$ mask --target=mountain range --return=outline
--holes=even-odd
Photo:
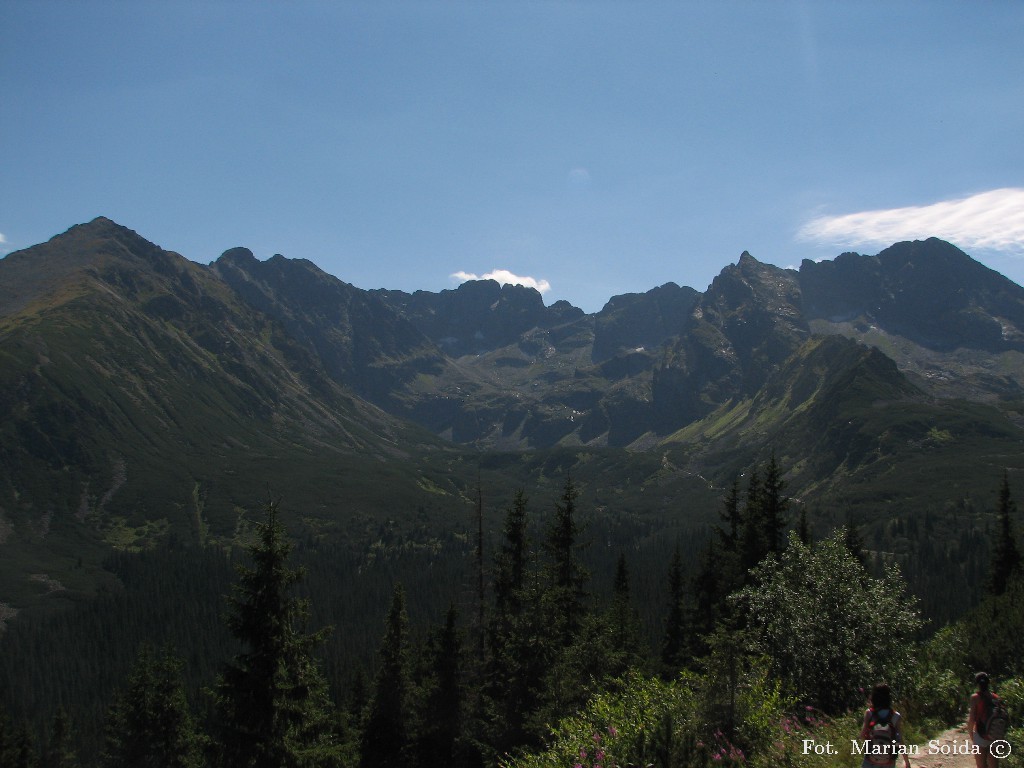
[[[965,522],[984,533],[1000,476],[1024,470],[1024,289],[940,239],[898,243],[876,255],[843,254],[830,261],[804,261],[798,270],[774,267],[744,253],[702,292],[670,282],[643,293],[613,296],[599,312],[590,315],[562,300],[547,306],[536,289],[484,280],[437,292],[358,289],[304,261],[278,255],[261,262],[246,248],[232,248],[208,266],[194,263],[103,217],[0,260],[0,549],[0,605],[17,606],[93,590],[107,577],[101,562],[111,548],[146,548],[171,538],[202,544],[243,541],[255,503],[268,493],[285,493],[304,534],[340,538],[362,547],[389,527],[465,528],[481,485],[502,505],[516,486],[551,490],[571,470],[595,514],[634,516],[658,528],[705,532],[730,482],[774,455],[785,473],[788,492],[822,529],[853,517],[866,526],[870,548],[889,557],[910,557],[917,549],[888,540],[899,520],[930,516],[928,536],[948,536]]]

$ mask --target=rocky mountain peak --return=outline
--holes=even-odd
[[[245,269],[252,268],[258,261],[250,249],[243,247],[234,247],[223,252],[222,255],[212,264],[217,265],[223,264]]]
[[[832,261],[802,263],[799,275],[804,314],[808,320],[836,324],[849,324],[853,329],[875,327],[886,333],[901,335],[926,348],[948,351],[959,347],[1024,350],[1024,289],[976,261],[948,242],[932,238],[926,240],[898,243],[874,256],[846,253]]]

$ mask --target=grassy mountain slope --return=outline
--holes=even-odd
[[[70,578],[80,556],[91,562],[107,546],[144,546],[167,535],[198,542],[235,537],[241,508],[251,506],[271,488],[289,491],[307,515],[333,517],[342,497],[358,513],[376,517],[380,481],[389,482],[396,499],[414,499],[419,492],[413,453],[443,446],[429,433],[391,417],[334,380],[282,318],[254,310],[212,271],[158,247],[103,218],[0,261],[0,357],[0,460],[0,530],[8,550],[31,554],[4,559],[15,601],[41,592],[25,579],[29,567]]]

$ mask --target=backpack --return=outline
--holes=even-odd
[[[894,712],[890,709],[885,709],[878,711],[871,709],[871,719],[869,723],[869,748],[867,758],[868,762],[874,765],[886,766],[895,765],[899,735],[893,719]]]
[[[988,740],[997,740],[1005,738],[1009,719],[1008,710],[1004,702],[993,693],[982,697],[984,704],[983,715],[980,720],[978,729],[979,735]]]

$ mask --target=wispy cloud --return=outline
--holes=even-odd
[[[589,170],[583,167],[577,167],[570,170],[567,176],[567,181],[570,187],[577,188],[584,188],[590,186],[591,180],[591,176]]]
[[[508,284],[522,285],[536,289],[543,294],[549,291],[551,287],[549,282],[545,279],[539,279],[527,276],[518,276],[506,269],[496,269],[482,275],[459,271],[454,273],[450,276],[460,282],[472,280],[494,280],[503,285]]]
[[[797,234],[799,240],[841,245],[888,245],[898,241],[936,236],[950,241],[963,248],[986,249],[1024,254],[1024,188],[1004,188],[988,191],[963,198],[937,202],[929,205],[869,211],[833,216],[820,216],[806,223]]]

